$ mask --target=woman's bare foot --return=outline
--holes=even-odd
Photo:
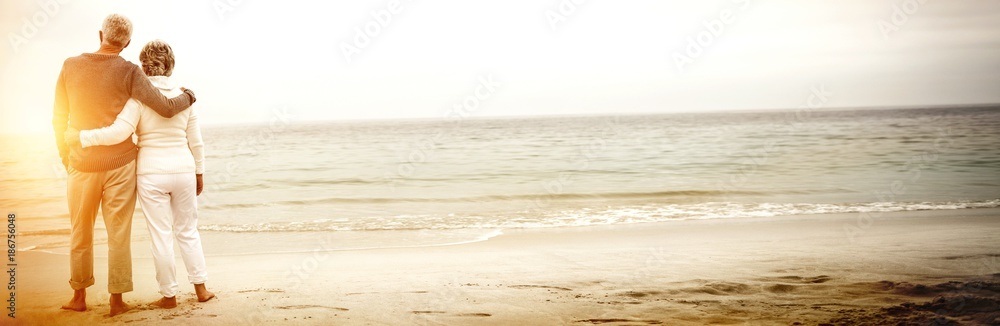
[[[110,315],[111,317],[127,312],[132,308],[129,305],[125,304],[122,298],[122,294],[111,294],[110,305]]]
[[[210,300],[216,297],[214,293],[207,290],[205,284],[194,284],[195,290],[199,302],[205,302]]]
[[[165,309],[169,309],[177,307],[177,302],[176,297],[162,297],[162,298],[156,301],[150,304]]]
[[[86,289],[82,289],[80,290],[75,290],[73,297],[70,301],[61,307],[61,309],[76,311],[81,312],[87,310],[86,303]]]

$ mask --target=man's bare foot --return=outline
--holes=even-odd
[[[215,293],[208,291],[204,283],[202,284],[194,284],[196,294],[199,302],[205,302],[215,298]]]
[[[132,308],[129,305],[125,304],[122,298],[122,294],[111,294],[110,305],[110,315],[111,317],[127,312]]]
[[[80,290],[75,290],[73,297],[70,301],[61,307],[61,309],[76,311],[81,312],[87,310],[86,303],[86,289],[82,289]]]
[[[167,309],[171,309],[177,307],[177,302],[176,297],[162,297],[162,298],[150,304],[161,308]]]

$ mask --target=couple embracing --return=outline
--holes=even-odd
[[[71,227],[70,256],[70,285],[74,292],[72,299],[61,308],[76,311],[86,311],[86,289],[95,283],[93,248],[94,230],[98,209],[102,211],[108,239],[108,290],[111,294],[109,315],[113,316],[131,309],[122,299],[122,294],[133,290],[131,246],[131,229],[137,194],[148,226],[159,292],[163,297],[152,304],[165,308],[177,307],[177,286],[173,248],[176,239],[199,303],[215,297],[205,286],[207,279],[206,264],[197,227],[197,197],[203,189],[204,151],[196,114],[190,107],[195,101],[194,93],[173,83],[170,78],[174,65],[173,51],[169,45],[159,40],[146,43],[140,54],[141,68],[119,56],[131,42],[132,24],[125,16],[112,14],[105,19],[99,33],[101,44],[98,51],[69,58],[64,63],[56,85],[53,125],[59,153],[67,173],[67,190]],[[138,146],[132,139],[133,133],[138,138]]]

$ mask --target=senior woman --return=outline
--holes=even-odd
[[[203,191],[204,153],[197,115],[193,107],[170,118],[164,118],[134,99],[130,99],[113,124],[107,127],[81,131],[69,130],[66,134],[67,142],[74,143],[78,141],[84,147],[115,144],[123,141],[134,133],[137,137],[139,150],[136,169],[138,197],[147,222],[159,291],[163,297],[152,304],[164,308],[173,308],[177,306],[176,294],[178,286],[175,275],[174,240],[178,243],[185,266],[199,302],[205,302],[216,296],[206,288],[207,275],[205,259],[197,226],[197,196]],[[153,85],[169,98],[182,93],[180,87],[170,79],[174,65],[174,56],[171,46],[160,40],[154,40],[143,47],[140,56],[143,70]]]

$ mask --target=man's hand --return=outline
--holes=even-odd
[[[200,195],[202,193],[204,184],[203,179],[203,174],[196,174],[196,196]]]
[[[193,105],[196,101],[196,98],[194,93],[192,90],[182,87],[181,88],[182,92],[189,95],[191,99],[191,102],[189,102]]]
[[[81,146],[80,137],[80,131],[72,127],[68,127],[64,134],[64,140],[67,145],[71,148],[79,147]]]

